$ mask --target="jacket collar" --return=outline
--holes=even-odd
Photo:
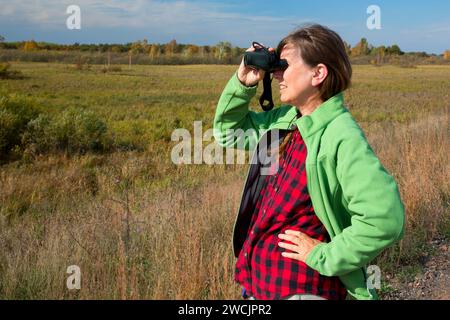
[[[344,105],[344,100],[343,93],[341,92],[324,102],[309,115],[299,117],[293,123],[298,127],[303,138],[310,136],[326,126],[339,115],[348,111]]]

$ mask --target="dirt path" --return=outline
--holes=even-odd
[[[392,291],[383,295],[382,298],[388,300],[450,300],[450,240],[445,238],[437,238],[428,243],[434,249],[435,254],[423,257],[422,262],[422,272],[409,281],[400,281],[398,276],[392,276],[387,279],[392,287]]]

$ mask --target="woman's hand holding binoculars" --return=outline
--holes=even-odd
[[[242,60],[238,70],[238,78],[242,84],[248,87],[250,87],[256,85],[259,81],[263,80],[265,73],[265,71],[261,69],[256,69],[252,67],[246,66],[245,67],[244,60],[243,58]],[[250,52],[255,51],[255,48],[252,46],[246,50],[246,52]],[[269,51],[275,51],[275,49],[269,47]]]

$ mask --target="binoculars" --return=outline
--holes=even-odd
[[[273,51],[269,51],[268,49],[257,42],[253,42],[252,45],[256,50],[251,52],[246,52],[244,55],[244,65],[256,69],[260,69],[266,71],[263,81],[263,86],[264,90],[259,100],[261,106],[264,111],[268,111],[272,109],[274,105],[272,97],[271,84],[272,79],[270,73],[280,70],[284,71],[288,66],[288,62],[284,59],[280,59],[279,53]],[[267,100],[267,104],[263,103]]]
[[[271,73],[280,70],[285,70],[288,66],[288,62],[284,59],[280,59],[278,53],[274,51],[269,51],[268,49],[257,42],[253,42],[252,45],[256,50],[252,52],[246,52],[244,56],[244,65],[257,69],[261,69],[267,72]]]

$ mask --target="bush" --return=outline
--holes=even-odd
[[[92,111],[76,108],[68,109],[56,114],[50,114],[37,107],[31,100],[14,95],[9,96],[0,96],[0,161],[12,160],[26,156],[26,157],[45,153],[63,151],[70,155],[89,152],[103,152],[112,149],[113,143],[109,135],[106,123],[102,120]]]
[[[0,63],[0,79],[19,79],[23,78],[23,76],[21,72],[16,70],[10,70],[11,65],[10,64],[6,62],[7,63]]]
[[[46,114],[41,115],[28,123],[27,131],[23,137],[23,142],[27,147],[29,152],[38,153],[43,153],[61,151],[71,154],[91,152],[102,152],[111,149],[112,143],[107,134],[107,127],[106,123],[97,117],[93,112],[77,108],[66,110],[52,117]]]
[[[27,124],[33,119],[37,118],[40,112],[31,100],[30,100],[13,95],[9,96],[0,96],[0,160],[4,160],[11,155],[11,151],[21,147],[21,137],[27,128]]]
[[[0,77],[2,77],[6,75],[7,74],[9,67],[10,69],[10,64],[8,63],[0,63]]]
[[[18,120],[16,115],[13,114],[4,109],[0,109],[0,156],[6,155],[14,144],[15,134]]]
[[[56,140],[52,133],[51,124],[52,122],[50,116],[47,114],[40,114],[37,118],[30,121],[27,126],[27,129],[22,137],[22,143],[26,148],[25,152],[28,156],[29,153],[36,153],[40,154],[49,152],[49,151],[54,149],[55,144]]]

